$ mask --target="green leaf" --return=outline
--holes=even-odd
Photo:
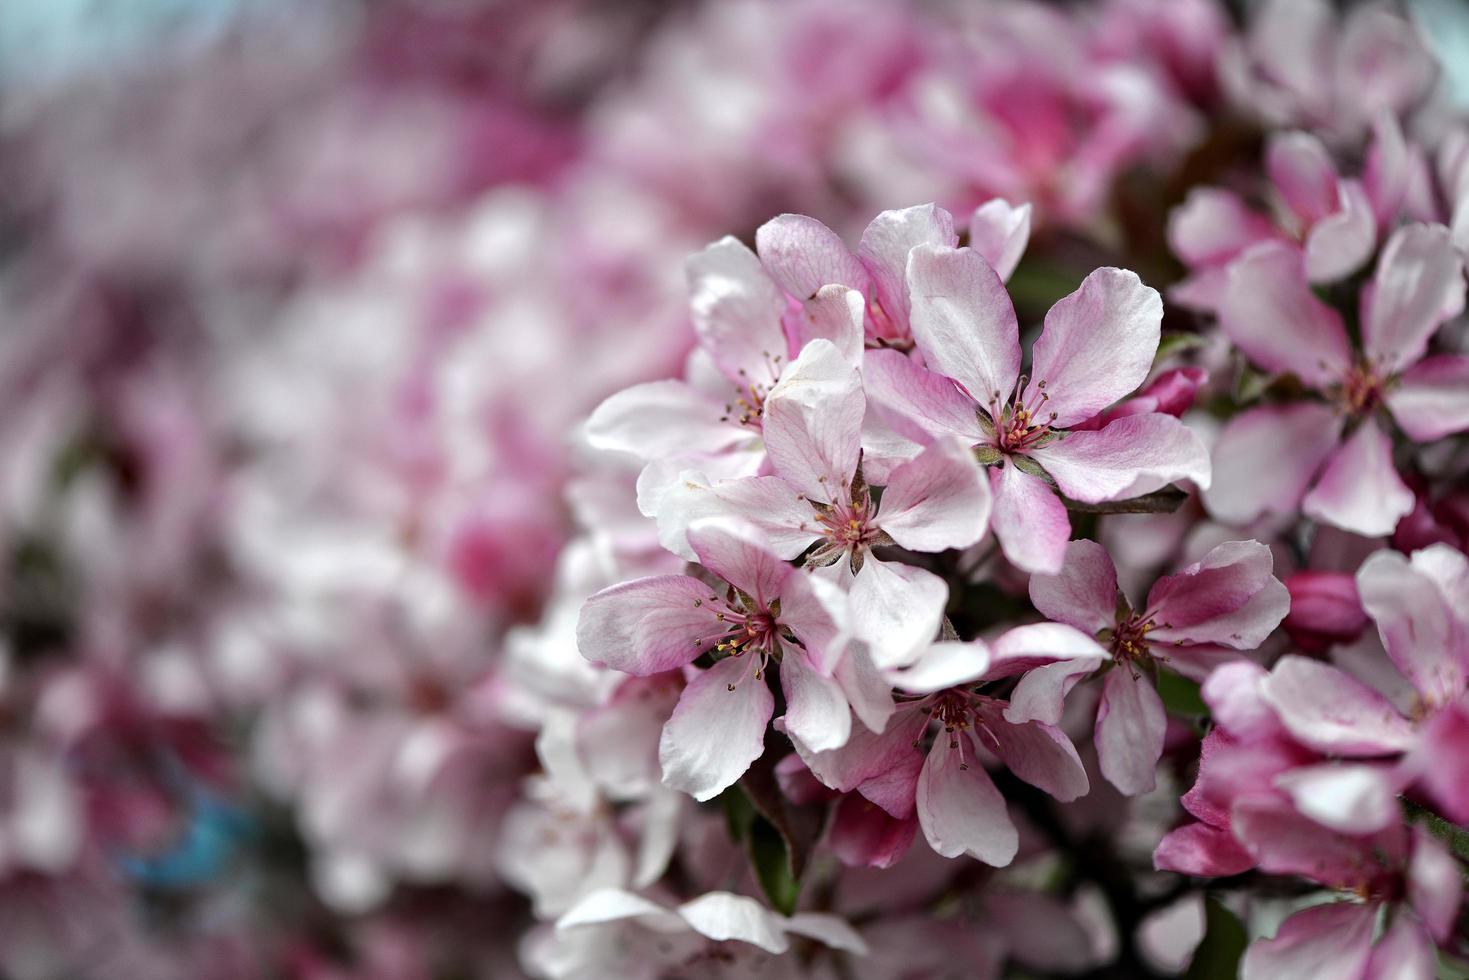
[[[1239,962],[1248,942],[1247,932],[1234,913],[1213,897],[1206,900],[1206,932],[1194,955],[1183,980],[1235,980],[1238,974]]]
[[[1454,957],[1439,949],[1438,954],[1438,964],[1436,974],[1436,980],[1469,980],[1469,963]]]
[[[1172,356],[1202,347],[1206,344],[1206,338],[1199,334],[1186,332],[1170,331],[1162,335],[1154,360],[1155,365]]]
[[[784,839],[769,821],[756,817],[750,826],[748,843],[750,856],[757,878],[772,908],[786,916],[794,915],[800,891],[799,881],[793,873]]]
[[[743,841],[749,833],[750,827],[756,816],[755,808],[747,796],[737,784],[729,787],[719,795],[718,801],[725,818],[730,838],[736,842]]]
[[[1200,719],[1209,715],[1209,708],[1201,697],[1199,684],[1190,679],[1170,670],[1160,669],[1157,676],[1157,690],[1166,709],[1169,713],[1189,719]]]
[[[1443,841],[1459,860],[1469,862],[1469,830],[1456,825],[1424,806],[1411,800],[1405,798],[1400,801],[1405,812],[1410,819],[1421,823],[1436,837]],[[1468,872],[1465,879],[1469,879]]]
[[[1063,496],[1062,500],[1068,510],[1080,513],[1107,514],[1138,513],[1170,513],[1176,511],[1188,497],[1187,493],[1175,486],[1171,485],[1157,491],[1129,499],[1096,503],[1088,503],[1074,500]]]

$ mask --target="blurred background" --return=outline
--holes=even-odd
[[[579,593],[566,543],[596,552],[636,518],[631,472],[591,457],[577,434],[582,416],[619,387],[679,372],[690,345],[682,260],[724,233],[744,237],[780,211],[811,213],[851,237],[879,210],[934,200],[960,214],[995,195],[1036,206],[1031,250],[1011,284],[1023,317],[1035,316],[1097,264],[1129,265],[1160,289],[1182,275],[1163,238],[1167,212],[1189,188],[1259,155],[1260,129],[1309,109],[1259,97],[1242,9],[1206,0],[1122,0],[1076,5],[852,0],[6,0],[0,9],[0,969],[4,978],[449,978],[522,976],[534,923],[553,919],[585,880],[638,860],[541,790],[536,740],[556,713],[606,696],[569,639]],[[1449,0],[1417,4],[1455,99],[1469,91],[1469,16]],[[1314,122],[1360,132],[1368,109]]]

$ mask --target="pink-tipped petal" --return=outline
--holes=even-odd
[[[1373,419],[1366,419],[1329,459],[1314,487],[1302,500],[1302,513],[1326,523],[1367,537],[1389,535],[1400,520],[1413,509],[1415,498],[1396,470],[1392,454],[1392,440]]]
[[[858,248],[858,256],[869,274],[876,298],[884,313],[897,327],[900,336],[909,333],[909,295],[906,275],[909,255],[913,248],[922,244],[950,247],[957,245],[953,219],[950,213],[932,203],[903,209],[881,212],[866,228]]]
[[[1064,428],[1089,418],[1138,388],[1149,374],[1161,335],[1162,301],[1157,291],[1143,284],[1134,272],[1113,268],[1102,268],[1091,272],[1076,291],[1058,301],[1047,313],[1042,333],[1033,347],[1034,377],[1029,389],[1033,395],[1042,385],[1049,398],[1044,404],[1044,413],[1057,413],[1053,425]]]
[[[954,735],[955,746],[942,734],[928,754],[919,778],[917,793],[917,813],[927,840],[934,851],[947,858],[966,853],[994,867],[1008,866],[1018,850],[1018,834],[1008,815],[1005,802],[978,759],[968,732]]]
[[[1345,980],[1366,980],[1365,971],[1370,957],[1376,906],[1336,903],[1312,907],[1297,913],[1285,921],[1272,939],[1255,941],[1241,960],[1240,980],[1319,980],[1329,977]]]
[[[1159,579],[1150,592],[1147,605],[1148,614],[1160,627],[1148,638],[1165,645],[1177,641],[1224,644],[1236,649],[1254,649],[1280,624],[1289,608],[1289,592],[1272,574],[1274,557],[1268,547],[1256,541],[1233,541],[1216,546],[1198,562],[1173,575]]]
[[[1051,725],[1035,721],[1018,724],[1009,723],[996,711],[986,716],[987,729],[994,739],[993,750],[1013,773],[1023,780],[1043,790],[1059,801],[1069,802],[1087,794],[1089,787],[1087,774],[1073,743],[1061,730]]]
[[[1424,725],[1420,743],[1413,753],[1411,764],[1421,783],[1437,805],[1438,809],[1452,821],[1461,825],[1469,823],[1469,755],[1463,748],[1469,741],[1469,704],[1462,699],[1435,712]]]
[[[851,712],[842,688],[833,678],[823,676],[813,669],[799,650],[787,650],[780,665],[780,678],[786,701],[785,725],[787,731],[812,751],[820,752],[833,750],[845,744],[851,732]]]
[[[763,429],[766,450],[775,473],[814,501],[830,503],[846,492],[858,465],[865,400],[859,374],[828,340],[814,340],[787,369],[765,400]]]
[[[1338,173],[1325,146],[1317,136],[1304,132],[1296,131],[1276,135],[1270,139],[1266,154],[1266,170],[1281,197],[1302,224],[1309,226],[1336,212],[1338,203]]]
[[[1254,859],[1235,839],[1227,829],[1217,828],[1204,823],[1191,823],[1170,832],[1160,841],[1153,855],[1154,867],[1161,871],[1170,871],[1197,877],[1221,877],[1243,873],[1254,866]]]
[[[1366,354],[1382,372],[1391,373],[1405,368],[1421,358],[1430,338],[1442,323],[1464,311],[1465,289],[1463,259],[1455,247],[1448,229],[1440,225],[1412,224],[1398,229],[1384,247],[1362,322],[1363,343]]]
[[[1374,944],[1364,976],[1368,980],[1390,980],[1435,977],[1438,961],[1434,945],[1421,922],[1409,915],[1399,913],[1394,918]]]
[[[1282,406],[1264,406],[1246,411],[1230,421],[1216,441],[1212,453],[1214,463],[1212,485],[1202,494],[1205,506],[1214,518],[1232,525],[1245,525],[1265,514],[1290,514],[1296,511],[1313,478],[1338,443],[1342,420],[1331,407],[1311,401]]]
[[[1413,850],[1407,874],[1408,899],[1436,941],[1446,942],[1457,920],[1465,886],[1457,860],[1445,845],[1420,824],[1414,827]]]
[[[970,218],[968,229],[969,235],[969,246],[979,252],[995,271],[1002,281],[1008,281],[1025,250],[1031,231],[1031,205],[1026,203],[1016,207],[1001,199],[993,199],[978,207]]]
[[[844,359],[854,366],[860,363],[864,342],[865,299],[859,291],[842,285],[827,285],[820,288],[814,297],[804,302],[799,313],[787,321],[791,325],[792,339],[797,350],[804,349],[812,340],[823,339],[830,341]]]
[[[1352,350],[1339,314],[1311,292],[1301,253],[1286,243],[1268,242],[1254,246],[1231,265],[1229,282],[1219,315],[1222,331],[1254,363],[1268,372],[1292,372],[1313,387],[1323,388],[1340,379],[1352,366]]]
[[[1202,489],[1210,485],[1212,472],[1209,453],[1197,435],[1179,419],[1158,412],[1121,417],[1098,430],[1084,430],[1067,433],[1059,440],[1030,453],[1042,465],[1068,497],[1090,503],[1130,498],[1150,493],[1178,480],[1190,480]]]
[[[716,453],[750,437],[751,433],[723,420],[725,409],[702,392],[681,381],[665,380],[636,385],[610,396],[595,409],[586,424],[587,441],[596,449],[626,453],[645,461],[693,453]]]
[[[988,478],[967,445],[954,436],[947,436],[926,447],[916,458],[895,468],[884,491],[878,516],[879,527],[903,547],[918,551],[937,551],[966,548],[980,540],[988,526],[993,497]]]
[[[586,660],[641,677],[675,669],[691,662],[712,645],[720,631],[710,587],[688,576],[667,575],[638,579],[609,587],[590,597],[581,610],[577,628],[577,645]]]
[[[780,597],[787,580],[795,571],[766,546],[755,528],[734,520],[719,518],[710,518],[693,522],[687,533],[688,540],[700,563],[712,573],[752,597],[763,610]]]
[[[860,795],[852,794],[843,798],[834,815],[827,840],[838,860],[850,867],[889,868],[906,853],[916,837],[918,825],[916,819],[899,820]]]
[[[1413,728],[1384,696],[1334,667],[1296,655],[1288,655],[1279,661],[1261,685],[1262,697],[1274,708],[1282,723],[1301,742],[1322,752],[1348,757],[1367,757],[1393,754],[1407,750],[1414,742]]]
[[[1255,857],[1261,870],[1278,875],[1299,875],[1329,887],[1349,889],[1367,885],[1379,870],[1374,864],[1390,863],[1401,858],[1402,842],[1400,827],[1394,826],[1389,833],[1374,837],[1349,835],[1333,831],[1299,813],[1285,800],[1260,796],[1248,796],[1235,803],[1230,812],[1230,825],[1235,835]]]
[[[701,801],[711,799],[739,779],[762,751],[766,727],[774,711],[774,700],[764,680],[753,677],[754,667],[748,655],[723,659],[690,682],[664,728],[658,748],[664,783]]]
[[[1438,355],[1425,358],[1403,372],[1385,396],[1386,403],[1394,418],[1408,436],[1416,441],[1427,442],[1469,429],[1469,355]]]
[[[1063,715],[1066,696],[1078,681],[1096,671],[1104,663],[1104,658],[1096,656],[1058,662],[1038,667],[1027,671],[1012,692],[1005,713],[1006,719],[1014,724],[1035,721],[1059,725]]]
[[[1008,398],[1015,386],[1021,361],[1018,324],[1010,298],[998,276],[978,252],[967,248],[956,249],[922,244],[910,252],[907,278],[911,299],[911,324],[914,337],[929,366],[962,384],[974,399],[984,404]]]
[[[914,442],[925,444],[942,435],[953,435],[971,446],[985,439],[983,428],[979,425],[976,402],[949,378],[928,370],[898,351],[880,349],[867,352],[862,369],[869,403],[894,429]]]
[[[1257,242],[1277,237],[1278,233],[1268,218],[1253,211],[1234,193],[1216,188],[1196,188],[1190,191],[1183,204],[1173,210],[1169,217],[1168,236],[1172,251],[1191,268],[1215,266],[1226,262]]]
[[[990,475],[995,502],[991,517],[992,528],[1007,558],[1018,567],[1031,573],[1056,574],[1064,562],[1066,543],[1070,535],[1070,522],[1064,505],[1043,479],[1022,472],[1013,462],[998,470],[991,469]]]
[[[1163,749],[1167,718],[1162,701],[1152,683],[1135,674],[1127,664],[1121,664],[1107,674],[1095,726],[1096,746],[1102,774],[1119,792],[1129,796],[1150,792],[1156,784],[1156,768]]]
[[[1462,694],[1469,679],[1469,665],[1463,656],[1466,637],[1449,602],[1434,580],[1414,567],[1405,557],[1394,552],[1378,551],[1359,567],[1356,579],[1364,610],[1375,622],[1387,654],[1428,704],[1443,705]]]
[[[1375,833],[1387,829],[1402,817],[1396,795],[1402,789],[1391,768],[1382,765],[1339,763],[1298,767],[1277,778],[1276,785],[1288,792],[1297,810],[1324,826],[1347,834],[1362,835]]]
[[[1112,560],[1103,546],[1091,540],[1068,541],[1063,568],[1055,575],[1032,575],[1029,584],[1029,595],[1040,614],[1053,621],[1067,624],[1090,636],[1115,624],[1118,595],[1116,571]]]
[[[1304,267],[1307,278],[1313,283],[1333,282],[1342,279],[1359,269],[1371,255],[1376,245],[1377,229],[1370,201],[1360,183],[1354,180],[1341,181],[1339,189],[1340,201],[1336,212],[1315,224],[1307,235],[1304,248]]]
[[[881,668],[898,667],[912,662],[937,636],[948,597],[948,586],[942,578],[924,569],[897,562],[885,562],[870,556],[850,588],[853,632],[869,644],[874,662]]]
[[[691,314],[695,331],[723,374],[735,384],[741,383],[741,370],[751,377],[763,378],[770,358],[787,353],[782,318],[788,303],[753,252],[736,239],[728,235],[689,258],[685,268],[689,285]]]
[[[837,750],[813,753],[797,740],[796,746],[814,776],[823,784],[840,792],[850,792],[867,782],[880,779],[896,771],[909,771],[907,807],[899,805],[888,811],[899,817],[912,816],[912,792],[923,759],[912,743],[920,737],[928,719],[914,708],[909,707],[896,713],[882,733],[875,733],[866,728],[854,727],[848,741]]]
[[[1373,125],[1374,137],[1369,149],[1364,169],[1363,183],[1372,205],[1374,215],[1379,226],[1389,226],[1397,216],[1407,194],[1413,177],[1413,159],[1396,116],[1390,112],[1378,113]]]
[[[847,286],[865,294],[868,286],[868,276],[860,261],[851,253],[838,235],[818,220],[800,214],[782,214],[765,223],[756,231],[756,248],[760,261],[773,280],[788,294],[803,301],[816,295],[821,286],[833,284]]]

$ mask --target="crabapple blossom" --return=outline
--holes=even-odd
[[[794,742],[817,779],[840,792],[856,792],[898,821],[917,821],[933,850],[946,857],[968,854],[997,867],[1010,863],[1016,853],[1018,838],[1002,797],[985,771],[984,758],[993,753],[1020,778],[1067,802],[1087,793],[1088,779],[1070,739],[1052,724],[1026,719],[1011,721],[1007,700],[977,690],[981,685],[1050,664],[1082,663],[1090,670],[1107,654],[1101,646],[1069,627],[1046,624],[1017,628],[996,639],[992,648],[980,642],[940,642],[929,647],[915,664],[892,675],[904,696],[883,732],[857,732],[845,746],[821,752],[795,737]],[[925,753],[918,750],[933,726],[932,742]]]
[[[1035,575],[1030,582],[1030,597],[1040,613],[1108,643],[1112,657],[1097,712],[1096,743],[1103,775],[1123,793],[1135,794],[1153,789],[1157,762],[1163,747],[1165,711],[1155,688],[1146,675],[1165,668],[1203,681],[1215,666],[1259,646],[1286,616],[1290,593],[1272,574],[1273,560],[1268,548],[1257,542],[1231,542],[1215,547],[1198,562],[1155,582],[1141,608],[1135,610],[1118,589],[1115,567],[1104,548],[1092,541],[1078,540],[1067,545],[1065,564],[1056,576]]]
[[[1256,246],[1230,267],[1230,281],[1220,315],[1221,328],[1251,361],[1268,372],[1290,372],[1324,400],[1253,407],[1230,421],[1214,445],[1214,459],[1240,455],[1261,461],[1260,469],[1226,471],[1205,493],[1205,503],[1216,517],[1238,525],[1262,514],[1302,510],[1307,516],[1361,534],[1387,534],[1413,508],[1413,498],[1392,460],[1393,439],[1382,423],[1393,420],[1412,441],[1430,441],[1469,427],[1468,360],[1453,354],[1425,356],[1430,339],[1443,323],[1463,311],[1465,288],[1462,263],[1443,226],[1416,224],[1398,229],[1384,247],[1376,273],[1362,297],[1360,350],[1354,350],[1340,315],[1312,294],[1303,275],[1301,254],[1289,246],[1269,243]]]
[[[1449,6],[1283,0],[1109,0],[1096,4],[708,0],[697,5],[319,0],[308,13],[246,3],[96,26],[60,2],[0,22],[0,742],[0,975],[17,980],[496,977],[732,980],[1242,976],[1247,980],[1469,976],[1462,885],[1469,855],[1469,324],[1464,315],[1469,149]]]
[[[800,558],[808,570],[830,569],[830,576],[850,593],[852,630],[869,643],[879,667],[910,660],[937,633],[949,591],[941,578],[920,568],[875,557],[872,547],[893,544],[922,552],[968,547],[984,536],[991,507],[990,484],[965,445],[953,439],[941,439],[890,471],[882,488],[870,488],[863,474],[861,440],[865,403],[860,377],[828,341],[812,341],[766,400],[765,445],[772,475],[722,481],[706,487],[684,475],[682,489],[669,492],[659,511],[660,536],[669,547],[691,559],[695,557],[685,538],[689,521],[717,514],[729,515],[761,528],[782,560]]]
[[[787,704],[785,723],[792,734],[823,750],[841,746],[851,732],[849,703],[868,727],[881,730],[892,705],[861,649],[849,649],[840,604],[846,600],[779,559],[753,527],[713,518],[697,522],[688,529],[689,543],[705,569],[721,581],[712,586],[692,576],[666,575],[635,580],[600,591],[585,603],[577,629],[577,642],[586,658],[642,677],[683,668],[708,653],[715,663],[691,677],[664,729],[659,751],[665,782],[702,800],[712,798],[739,778],[762,750],[766,728],[775,706],[764,672],[776,663]]]
[[[973,447],[977,458],[988,467],[995,500],[990,523],[1008,559],[1027,571],[1054,573],[1060,569],[1071,524],[1058,492],[1091,504],[1147,494],[1182,478],[1207,487],[1210,470],[1202,442],[1178,419],[1156,411],[1120,417],[1097,430],[1078,428],[1138,387],[1148,375],[1160,336],[1161,300],[1132,273],[1117,269],[1096,270],[1078,290],[1052,306],[1034,350],[1031,374],[1022,376],[1019,325],[1005,288],[984,257],[970,249],[921,246],[913,250],[908,269],[915,340],[927,367],[896,352],[873,352],[863,367],[870,398],[895,428],[920,444],[951,434]]]

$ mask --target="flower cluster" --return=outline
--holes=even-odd
[[[1025,0],[705,0],[699,3],[328,1],[304,5],[238,4],[47,45],[47,15],[0,18],[0,899],[0,975],[17,980],[444,980],[738,980],[1240,976],[1247,980],[1469,977],[1469,433],[1469,116],[1452,4],[1120,0],[1063,7]]]

